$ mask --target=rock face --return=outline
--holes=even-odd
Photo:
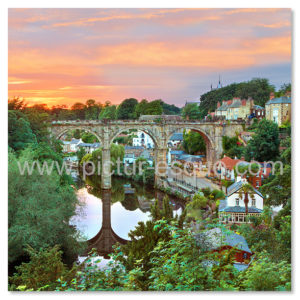
[[[110,146],[115,138],[124,131],[128,131],[130,129],[134,129],[146,132],[153,140],[155,145],[155,155],[156,176],[155,180],[156,184],[160,184],[165,172],[167,166],[166,155],[168,147],[168,142],[171,136],[177,132],[182,132],[183,129],[196,131],[202,135],[206,143],[206,161],[212,165],[219,159],[223,151],[222,144],[222,136],[226,136],[233,137],[238,133],[243,131],[243,125],[239,122],[232,122],[229,124],[216,122],[188,121],[176,120],[165,118],[166,116],[160,116],[161,120],[131,120],[121,121],[119,120],[106,122],[96,121],[53,121],[51,128],[51,135],[56,138],[60,138],[66,131],[76,129],[84,130],[93,134],[98,138],[102,146],[102,164],[102,189],[111,189],[110,152]]]

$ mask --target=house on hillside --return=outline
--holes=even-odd
[[[222,106],[220,102],[217,103],[217,108],[215,111],[215,116],[222,117],[226,119],[227,120],[235,120],[242,119],[244,120],[251,115],[253,108],[254,106],[255,108],[254,102],[252,98],[245,99],[241,99],[236,97],[232,99],[227,101],[222,101]]]
[[[70,146],[71,142],[69,141],[62,141],[63,145],[63,150],[61,150],[65,153],[67,153],[71,152],[71,144]]]
[[[142,131],[138,131],[136,135],[138,136],[135,138],[133,138],[133,143],[132,141],[133,146],[142,146],[148,149],[150,148],[154,148],[154,143],[151,137],[146,133]]]
[[[133,153],[136,156],[134,157],[139,157],[140,155],[145,149],[143,146],[133,146],[125,145],[124,150],[125,150],[125,154]]]
[[[78,145],[84,142],[82,140],[81,138],[79,139],[72,138],[71,142],[70,143],[70,152],[77,152],[78,148],[79,150]]]
[[[274,94],[272,93],[271,92],[270,99],[265,105],[266,115],[266,119],[274,122],[278,124],[278,126],[281,126],[285,121],[290,120],[291,120],[291,97],[285,96],[277,98],[274,98]]]
[[[78,145],[79,150],[80,148],[84,148],[86,153],[91,153],[97,149],[100,148],[100,143],[82,143]]]
[[[226,229],[218,228],[213,228],[202,233],[196,235],[195,237],[199,246],[204,247],[204,250],[211,252],[217,252],[221,254],[227,250],[233,250],[234,254],[234,259],[233,263],[234,267],[241,271],[247,269],[250,261],[253,254],[248,245],[246,239],[242,236]],[[210,261],[206,263],[211,264],[215,262]]]
[[[258,105],[253,105],[251,109],[250,110],[250,114],[249,118],[255,118],[259,120],[263,119],[264,117],[265,119],[265,108],[262,107]]]
[[[246,220],[245,205],[244,198],[245,200],[245,194],[242,194],[241,199],[239,193],[243,185],[247,183],[246,179],[242,178],[242,179],[236,182],[229,187],[228,186],[226,198],[224,200],[220,200],[219,209],[219,221],[222,223],[230,223],[228,224],[237,223],[249,223],[251,222]],[[248,197],[249,202],[248,203],[248,216],[256,216],[262,213],[264,204],[264,200],[263,196],[259,191],[254,188],[254,192],[249,192]]]
[[[183,141],[183,133],[174,133],[170,138],[168,142],[168,147],[175,148],[173,147],[178,147]]]
[[[235,169],[237,164],[240,166],[248,166],[254,163],[255,164],[259,163],[260,164],[260,168],[259,172],[258,172],[252,176],[247,175],[248,176],[247,179],[251,185],[255,188],[259,188],[262,184],[262,180],[268,178],[270,174],[272,169],[270,164],[266,164],[259,162],[255,162],[253,161],[249,162],[245,161],[244,157],[240,158],[242,159],[236,159],[238,158],[233,159],[225,155],[224,156],[221,160],[218,161],[220,162],[217,166],[217,171],[221,179],[224,180],[223,179],[231,181],[236,181],[240,179],[236,174]],[[246,174],[245,176],[242,177],[246,178]]]

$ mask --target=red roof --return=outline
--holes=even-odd
[[[240,161],[242,160],[237,159],[233,159],[229,157],[225,156],[220,160],[220,161],[225,164],[226,168],[232,170],[233,170],[234,166]]]

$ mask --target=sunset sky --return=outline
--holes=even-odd
[[[129,97],[152,100],[161,99],[168,103],[183,106],[186,100],[193,101],[209,90],[212,83],[215,88],[220,73],[223,85],[252,79],[254,77],[266,77],[277,87],[291,81],[291,10],[286,9],[179,9],[9,9],[9,62],[8,79],[9,97],[19,96],[25,98],[28,103],[46,103],[50,106],[64,103],[69,106],[75,102],[84,102],[88,99],[94,99],[103,103],[108,100],[116,104]]]

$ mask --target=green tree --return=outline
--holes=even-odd
[[[279,154],[279,141],[278,128],[277,124],[268,120],[264,119],[259,122],[257,129],[256,128],[255,133],[245,149],[245,160],[250,161],[253,157],[256,161],[260,161],[262,162],[271,160],[275,161]]]
[[[133,98],[128,98],[130,99],[126,99],[118,106],[117,111],[117,119],[133,119],[136,117],[135,114],[135,109],[138,103],[138,101],[137,100]]]
[[[57,285],[57,279],[61,278],[67,279],[68,277],[73,278],[76,272],[69,271],[66,265],[62,261],[62,257],[63,253],[57,245],[51,248],[43,248],[38,251],[29,246],[26,247],[25,250],[28,254],[30,258],[30,261],[26,263],[22,263],[21,265],[16,267],[17,272],[9,278],[10,285],[12,290],[21,290],[21,288],[28,290],[38,290],[49,291],[54,290]]]
[[[182,115],[184,119],[191,120],[200,119],[200,113],[198,105],[195,103],[189,103],[191,104],[186,104],[184,108],[182,110]]]
[[[37,142],[35,134],[32,132],[30,124],[27,118],[24,114],[19,111],[9,111],[8,114],[8,146],[17,151],[23,150],[28,146],[31,144],[35,144]]]
[[[9,154],[8,183],[8,236],[9,262],[12,262],[25,254],[24,250],[26,245],[28,245],[37,250],[44,247],[51,247],[57,244],[61,245],[62,249],[69,261],[75,258],[80,247],[76,239],[78,235],[75,229],[69,225],[69,220],[76,212],[76,206],[78,202],[74,191],[68,182],[58,175],[56,171],[51,171],[49,176],[46,171],[41,176],[36,166],[31,175],[26,170],[23,175],[19,172],[27,162],[30,168],[34,160],[42,160],[47,154],[43,151],[37,152],[32,149],[28,148],[20,154],[18,159],[10,150]],[[50,158],[51,154],[47,156]]]
[[[117,111],[116,105],[109,105],[111,106],[107,106],[103,109],[102,110],[99,115],[99,119],[101,120],[105,119],[112,120],[116,119]]]
[[[186,152],[193,155],[197,153],[201,153],[205,154],[206,152],[206,144],[204,139],[199,132],[191,131],[188,132],[184,131],[183,136],[183,147],[185,151]]]
[[[172,105],[168,104],[161,100],[161,105],[163,109],[163,113],[166,115],[180,115],[181,111],[181,109],[173,104]]]
[[[76,117],[76,119],[81,119],[82,121],[85,117],[85,111],[86,107],[85,104],[78,102],[77,102],[72,105],[71,109]]]
[[[148,101],[145,99],[142,100],[136,105],[135,110],[135,115],[138,119],[141,115],[144,115],[148,106]]]
[[[270,261],[269,254],[263,253],[259,256],[258,260],[251,264],[251,266],[244,272],[240,273],[240,278],[242,289],[256,291],[287,291],[291,290],[291,265],[284,261],[277,263]]]
[[[82,158],[86,155],[86,151],[85,151],[84,147],[80,147],[78,151],[76,153],[77,158],[79,163],[81,162]]]
[[[161,105],[161,100],[155,100],[150,102],[149,102],[146,107],[145,113],[143,114],[148,115],[161,115],[163,111],[163,109]]]

